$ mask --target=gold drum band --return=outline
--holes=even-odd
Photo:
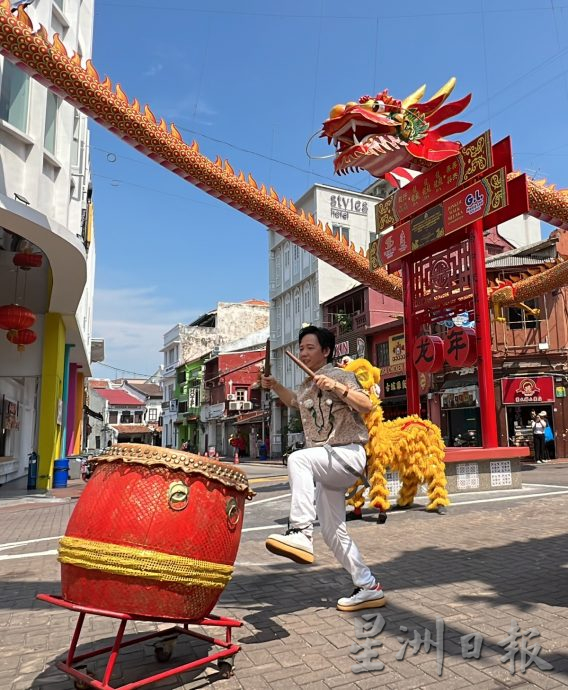
[[[63,537],[60,541],[59,555],[58,560],[62,563],[111,574],[178,583],[188,586],[198,586],[223,589],[231,579],[233,567],[226,565],[168,554],[156,551],[72,537]]]

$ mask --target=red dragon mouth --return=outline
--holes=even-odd
[[[451,103],[444,103],[456,84],[453,78],[426,103],[419,103],[425,91],[425,85],[402,101],[394,99],[385,90],[374,97],[362,96],[359,101],[333,107],[328,118],[323,124],[321,136],[326,137],[329,144],[333,143],[336,149],[334,168],[337,175],[366,170],[376,177],[382,177],[397,167],[414,167],[443,160],[456,154],[460,147],[459,143],[446,140],[445,136],[462,132],[470,127],[469,123],[456,121],[445,122],[450,118],[462,112],[470,101],[470,95]]]
[[[341,117],[331,118],[324,123],[322,136],[327,137],[329,144],[333,142],[336,148],[336,156],[334,162],[335,173],[340,174],[361,170],[365,157],[371,156],[375,159],[388,153],[394,153],[397,158],[400,151],[404,152],[405,143],[395,134],[401,123],[384,113],[375,113],[358,106],[352,106]],[[386,169],[391,167],[387,162]]]

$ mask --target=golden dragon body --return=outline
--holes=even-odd
[[[78,53],[70,57],[57,34],[51,43],[44,27],[34,31],[32,22],[22,5],[12,14],[10,0],[0,0],[0,52],[48,88],[146,155],[199,188],[260,222],[368,287],[398,300],[402,300],[402,283],[398,276],[389,274],[383,269],[371,270],[364,250],[334,237],[329,226],[324,226],[310,215],[296,209],[293,202],[258,184],[250,174],[236,173],[228,162],[218,157],[214,162],[200,153],[197,143],[186,144],[174,124],[168,126],[162,118],[159,122],[148,106],[142,107],[137,99],[131,101],[118,83],[114,88],[108,77],[102,81],[89,59],[84,67]],[[537,275],[519,281],[513,286],[504,286],[492,292],[490,301],[503,305],[523,301],[568,283],[568,262],[562,262]],[[530,212],[562,228],[568,228],[568,195],[549,187],[529,182]]]

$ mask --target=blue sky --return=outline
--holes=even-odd
[[[472,92],[474,101],[465,113],[474,126],[461,137],[465,143],[490,127],[494,141],[511,134],[516,168],[568,188],[568,0],[495,0],[386,3],[369,0],[347,3],[334,0],[235,3],[228,0],[95,0],[94,63],[100,74],[119,82],[129,97],[149,104],[156,115],[176,123],[187,142],[196,137],[202,152],[214,160],[217,154],[289,198],[298,198],[314,183],[334,184],[332,160],[309,160],[305,145],[334,105],[388,88],[394,97],[403,98],[425,82],[431,95],[452,76],[457,76],[456,98]],[[94,335],[106,340],[106,363],[116,370],[95,365],[95,374],[114,377],[124,370],[150,375],[161,362],[162,334],[177,322],[187,323],[219,302],[268,297],[267,233],[262,226],[151,162],[99,126],[91,124],[91,136],[97,246],[97,268]],[[365,173],[341,178],[340,185],[362,190],[371,180]],[[323,155],[332,152],[317,139],[312,154]]]

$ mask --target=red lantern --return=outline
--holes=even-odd
[[[13,258],[13,263],[18,267],[26,271],[32,268],[36,268],[42,265],[43,256],[41,253],[25,252],[21,252],[16,254]]]
[[[419,372],[426,373],[431,373],[439,371],[443,368],[444,358],[444,342],[439,336],[428,336],[424,335],[417,338],[414,344],[412,355],[414,365]]]
[[[470,367],[477,361],[476,339],[476,335],[474,330],[470,328],[454,327],[447,332],[444,344],[445,361],[452,367]]]
[[[36,317],[30,309],[13,304],[0,307],[0,328],[10,331],[15,330],[27,329],[35,323]]]
[[[6,337],[12,344],[17,345],[18,351],[23,351],[26,345],[29,345],[33,343],[37,340],[37,334],[33,331],[29,329],[22,329],[20,330],[12,330],[8,331]]]

